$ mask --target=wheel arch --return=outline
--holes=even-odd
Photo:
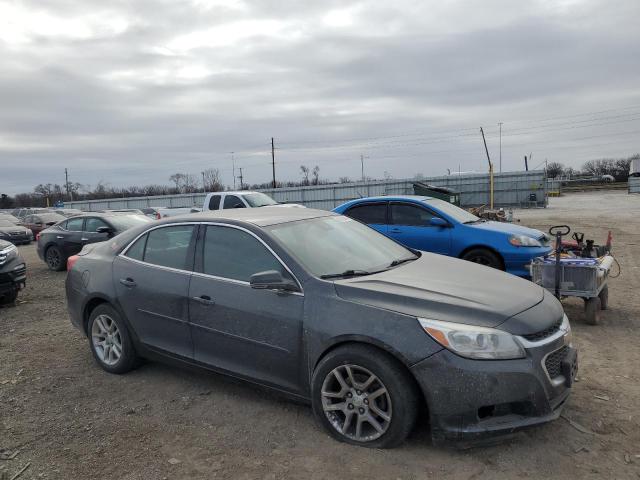
[[[309,380],[313,379],[313,374],[321,361],[331,352],[339,348],[351,345],[362,345],[371,347],[377,350],[382,354],[395,360],[408,374],[408,376],[411,380],[419,402],[428,409],[428,402],[420,385],[411,369],[411,362],[403,355],[395,349],[388,345],[373,338],[360,335],[345,335],[336,338],[318,355],[310,369]]]
[[[495,248],[491,246],[484,244],[474,244],[464,248],[458,255],[458,258],[462,259],[463,256],[470,251],[476,249],[480,249],[487,250],[496,255],[500,261],[502,266],[502,270],[505,271],[506,269],[506,265],[505,260],[502,254]]]

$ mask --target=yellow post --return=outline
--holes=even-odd
[[[493,209],[494,207],[494,178],[493,169],[493,165],[490,161],[489,165],[490,185],[490,208]]]

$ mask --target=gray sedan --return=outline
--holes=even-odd
[[[79,255],[70,258],[66,289],[71,322],[84,332],[97,363],[108,372],[124,373],[134,368],[139,357],[164,356],[269,387],[310,402],[320,423],[337,439],[362,446],[391,447],[401,443],[413,428],[420,408],[427,407],[433,441],[460,440],[513,431],[557,418],[568,396],[578,363],[568,321],[558,300],[528,281],[487,267],[439,255],[410,250],[350,218],[319,210],[266,207],[259,209],[228,210],[177,217],[131,229],[102,244],[88,245]]]

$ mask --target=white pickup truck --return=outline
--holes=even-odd
[[[264,193],[252,191],[231,191],[229,192],[220,192],[210,193],[206,196],[203,207],[203,211],[228,209],[233,208],[253,208],[267,206],[290,207],[304,208],[304,206],[299,204],[280,204]]]

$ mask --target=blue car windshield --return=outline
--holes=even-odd
[[[423,201],[426,205],[431,206],[435,209],[443,213],[443,214],[460,223],[473,223],[479,221],[480,218],[459,207],[445,201],[438,199],[431,199]]]

